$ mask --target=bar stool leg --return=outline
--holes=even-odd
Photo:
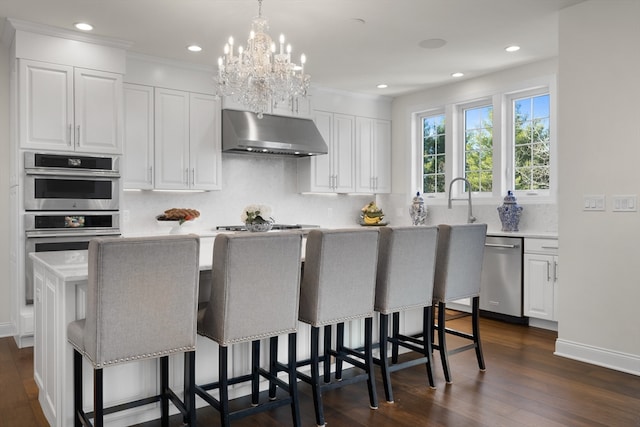
[[[288,366],[289,394],[291,398],[291,405],[292,417],[294,421],[294,426],[297,427],[301,426],[300,412],[299,407],[299,398],[297,386],[297,378],[296,367],[297,363],[296,359],[297,345],[297,335],[295,332],[288,335]],[[275,337],[276,341],[277,346],[277,337]]]
[[[336,351],[338,355],[335,362],[336,366],[335,371],[335,377],[338,381],[342,380],[342,374],[343,360],[341,356],[345,354],[344,349],[344,323],[341,322],[336,325]]]
[[[427,359],[426,367],[429,384],[432,389],[435,389],[435,383],[433,373],[433,339],[432,335],[433,323],[433,310],[431,305],[424,307],[423,312],[423,347],[424,355]]]
[[[252,406],[258,406],[259,402],[259,383],[260,377],[259,373],[260,357],[260,340],[256,340],[251,343],[252,352],[251,353],[251,377],[252,375],[251,384],[251,398]]]
[[[278,347],[278,336],[270,337],[269,351],[270,350],[269,362],[270,368],[270,374],[275,377],[277,377],[278,371],[277,367]],[[275,400],[276,396],[276,391],[277,387],[274,381],[270,381],[269,386],[269,400]]]
[[[381,371],[385,393],[386,402],[393,403],[393,396],[389,369],[388,364],[388,356],[387,352],[388,340],[388,331],[389,315],[380,313],[379,349],[380,355],[379,355]]]
[[[438,302],[438,345],[444,373],[445,381],[450,384],[452,382],[448,360],[448,357],[446,343],[445,316],[446,304],[443,302]]]
[[[185,352],[184,359],[184,404],[187,412],[183,417],[183,422],[188,425],[194,427],[196,426],[196,410],[195,387],[195,351]]]
[[[103,427],[104,422],[103,420],[104,416],[103,395],[103,369],[94,369],[94,427]]]
[[[330,365],[331,357],[330,352],[331,346],[332,326],[327,324],[324,328],[324,354],[323,358],[324,364],[323,362],[324,374],[324,382],[327,383],[331,382]]]
[[[228,349],[226,346],[219,346],[219,382],[220,386],[219,391],[219,406],[221,426],[226,427],[230,426],[229,412],[228,383],[228,369],[227,365]]]
[[[482,372],[486,370],[485,362],[484,361],[479,331],[479,297],[477,296],[473,298],[472,305],[473,303],[472,312],[472,325],[473,341],[475,346],[475,350],[479,368]]]
[[[392,337],[395,339],[392,343],[392,364],[397,364],[399,355],[399,346],[397,343],[400,334],[399,331],[399,312],[397,312],[392,314]]]
[[[161,423],[162,427],[168,427],[169,423],[168,413],[169,401],[168,395],[169,383],[169,369],[168,356],[160,357],[160,395],[161,417]]]
[[[314,402],[314,406],[316,418],[316,424],[319,426],[324,426],[325,424],[323,411],[322,398],[320,386],[319,363],[319,327],[311,327],[311,357],[310,364],[312,384],[312,389]],[[326,347],[327,329],[325,326],[325,345]],[[329,360],[325,360],[325,366],[329,365]]]
[[[373,356],[373,351],[372,334],[373,328],[372,324],[373,320],[371,316],[365,319],[365,361],[368,375],[367,382],[371,409],[378,409],[378,402],[375,383]]]
[[[74,427],[82,427],[83,423],[81,421],[80,416],[81,418],[80,412],[83,406],[83,394],[82,363],[82,356],[74,347],[73,364],[74,390]]]

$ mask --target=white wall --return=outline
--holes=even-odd
[[[640,330],[637,313],[640,302],[640,267],[638,245],[640,241],[640,213],[615,213],[611,211],[611,196],[617,194],[640,194],[640,128],[637,123],[640,116],[640,24],[640,0],[601,1],[591,0],[562,11],[560,16],[559,105],[560,124],[559,137],[560,162],[559,219],[560,245],[559,314],[559,336],[556,349],[559,354],[626,371],[640,375]],[[603,212],[582,212],[582,197],[587,194],[604,194],[607,198],[607,210]]]
[[[9,91],[9,48],[4,44],[0,43],[0,212],[10,213],[9,192],[9,174],[10,168],[9,164],[10,154],[9,121],[9,104],[10,100]],[[8,218],[0,222],[0,276],[0,336],[4,335],[5,328],[11,328],[11,297],[9,255],[10,236]]]
[[[416,170],[412,157],[412,145],[414,141],[412,117],[414,113],[442,107],[448,104],[468,102],[480,98],[530,87],[543,86],[554,82],[557,71],[557,59],[551,59],[519,67],[395,98],[392,105],[392,173],[393,195],[379,197],[379,206],[388,207],[389,219],[394,224],[410,224],[408,209],[416,190],[414,182],[421,172]],[[541,203],[526,202],[520,224],[520,231],[549,232],[557,232],[557,209],[555,203]],[[447,210],[446,201],[425,199],[428,209],[427,224],[452,223],[466,223],[467,213],[467,203],[456,202],[451,210]],[[479,222],[487,223],[490,231],[499,231],[501,227],[496,207],[502,204],[502,200],[485,201],[474,199],[474,214]]]

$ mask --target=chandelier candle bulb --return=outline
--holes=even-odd
[[[285,38],[283,34],[281,34],[279,39],[280,45],[280,54],[283,54],[284,44]]]

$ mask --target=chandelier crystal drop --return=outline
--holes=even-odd
[[[246,48],[240,46],[236,48],[232,36],[224,48],[224,55],[218,58],[218,91],[221,96],[229,96],[255,113],[260,118],[269,110],[272,104],[287,103],[299,96],[306,96],[310,81],[310,76],[304,72],[306,58],[303,53],[300,58],[300,66],[291,61],[291,44],[285,46],[285,40],[284,35],[280,35],[278,48],[266,31],[268,30],[268,20],[262,17],[262,0],[258,0],[259,9],[258,16],[253,19],[250,33]]]

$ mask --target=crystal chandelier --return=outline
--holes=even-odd
[[[224,55],[218,59],[218,86],[219,94],[223,96],[230,96],[236,101],[242,104],[262,118],[264,113],[268,111],[272,103],[277,104],[291,101],[298,96],[306,96],[310,80],[310,75],[304,73],[305,55],[301,55],[300,60],[301,66],[291,62],[291,45],[284,46],[284,35],[280,35],[279,42],[279,51],[267,32],[268,26],[268,20],[262,17],[262,0],[258,0],[259,7],[258,16],[253,19],[250,35],[245,49],[241,46],[234,50],[234,41],[231,36],[224,48]]]

